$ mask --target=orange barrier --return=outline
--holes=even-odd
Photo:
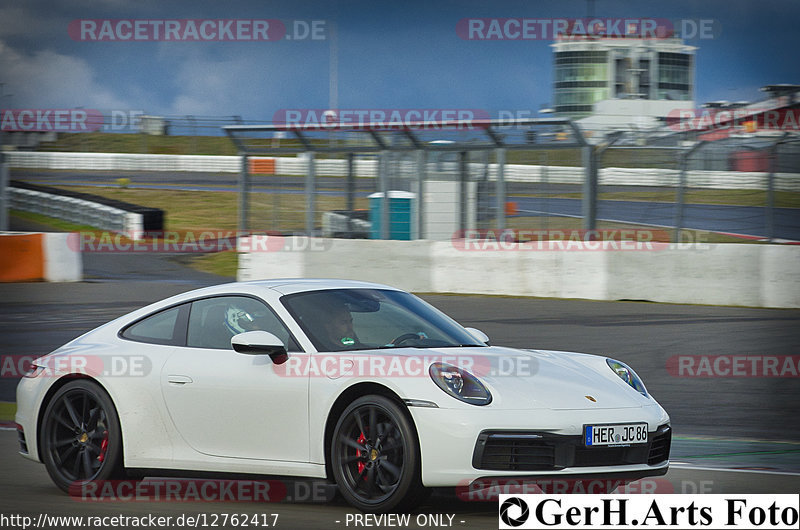
[[[264,174],[275,175],[275,158],[250,158],[250,174]]]
[[[44,267],[43,234],[38,233],[30,234],[8,234],[0,235],[0,282],[35,281],[44,279]]]
[[[517,202],[510,201],[505,203],[505,215],[508,216],[512,216],[517,215],[518,211],[518,207]]]

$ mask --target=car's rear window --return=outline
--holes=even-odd
[[[178,345],[182,343],[185,338],[185,332],[182,337],[179,324],[182,311],[188,310],[188,306],[184,305],[175,307],[158,312],[143,319],[124,329],[121,335],[124,338],[136,341],[157,344]]]

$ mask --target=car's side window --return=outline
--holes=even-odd
[[[188,304],[164,310],[144,318],[123,330],[122,337],[130,340],[155,344],[174,345],[179,345],[183,343],[185,328],[185,323],[181,325],[183,318],[182,311],[188,311]]]
[[[221,296],[197,300],[192,303],[188,326],[187,346],[191,347],[221,349],[231,349],[230,340],[234,335],[248,331],[261,330],[270,332],[280,339],[290,352],[300,350],[289,331],[272,310],[259,300],[244,296]]]

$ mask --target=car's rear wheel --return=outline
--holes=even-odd
[[[57,391],[48,404],[44,412],[41,434],[41,457],[50,476],[58,487],[73,494],[88,482],[118,478],[122,473],[122,436],[115,407],[106,392],[95,383],[87,380],[77,380],[66,384]]]
[[[335,426],[331,447],[331,460],[333,474],[342,496],[355,507],[366,512],[378,512],[395,511],[410,508],[424,497],[425,490],[421,484],[419,447],[415,430],[410,420],[399,404],[381,395],[371,395],[358,398],[345,409]]]

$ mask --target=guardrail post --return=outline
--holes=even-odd
[[[505,211],[506,193],[504,173],[506,158],[506,148],[496,148],[495,150],[497,171],[496,178],[495,200],[496,214],[496,226],[497,230],[505,230]]]
[[[688,152],[680,154],[679,171],[679,179],[676,192],[676,202],[675,209],[674,228],[672,240],[673,243],[680,243],[681,233],[683,221],[683,214],[685,198],[686,174],[689,154],[692,150]]]
[[[781,143],[785,141],[789,135],[786,133],[770,147],[769,165],[769,171],[767,177],[767,192],[765,216],[765,234],[770,243],[775,237],[774,217],[775,203],[775,175],[778,162],[778,149]]]
[[[774,197],[774,190],[775,168],[777,152],[776,146],[773,146],[771,155],[770,166],[770,170],[767,177],[767,196],[765,216],[765,229],[767,238],[770,242],[775,238],[774,229],[774,206],[775,202]]]
[[[346,209],[351,218],[354,210],[355,186],[355,171],[354,162],[355,154],[351,152],[347,154],[347,167],[346,190]]]
[[[8,184],[9,182],[9,172],[8,167],[5,161],[5,156],[2,152],[2,142],[0,142],[0,231],[5,231],[9,230],[8,212],[9,200]]]
[[[8,187],[9,177],[8,168],[5,161],[4,142],[5,139],[3,130],[0,127],[0,231],[6,231],[9,229],[8,216],[8,207],[9,201],[8,196],[9,194],[7,189]]]
[[[347,154],[347,174],[345,184],[346,205],[347,215],[347,230],[352,235],[354,223],[353,218],[355,207],[355,153],[351,152]],[[331,141],[333,140],[333,136],[331,136]]]
[[[584,168],[584,177],[582,189],[582,207],[583,229],[588,231],[596,229],[597,208],[597,188],[598,182],[597,159],[593,146],[587,145],[581,148],[582,154],[582,161]]]
[[[598,145],[596,151],[592,147],[584,148],[591,150],[591,156],[593,168],[593,201],[595,205],[592,215],[592,228],[583,227],[589,230],[596,230],[598,179],[599,170],[602,164],[603,157],[607,150],[615,144],[623,135],[623,131],[615,131],[606,136],[607,141]]]
[[[417,209],[416,216],[416,237],[419,239],[424,239],[424,200],[427,156],[427,152],[423,149],[417,150],[417,170],[416,193],[417,197],[416,204]]]
[[[315,155],[313,151],[307,151],[307,169],[305,183],[306,209],[305,216],[305,232],[308,237],[314,236],[315,213],[315,188],[316,184],[315,163]]]
[[[379,155],[378,171],[378,181],[379,191],[381,195],[381,199],[380,239],[389,239],[390,235],[390,215],[389,208],[390,206],[388,184],[388,159],[390,151],[382,150]]]
[[[682,229],[684,214],[685,191],[687,180],[686,176],[687,174],[689,157],[708,141],[701,140],[684,152],[680,153],[679,168],[679,177],[678,188],[676,192],[676,208],[674,224],[673,243],[679,243]]]
[[[248,155],[245,153],[240,153],[241,157],[240,173],[239,177],[238,218],[238,230],[241,232],[248,230],[248,216],[249,194],[249,178]]]
[[[467,213],[469,200],[468,199],[468,182],[469,178],[468,159],[468,153],[462,150],[459,154],[459,223],[458,228],[461,233],[464,233],[468,227],[468,217]]]

